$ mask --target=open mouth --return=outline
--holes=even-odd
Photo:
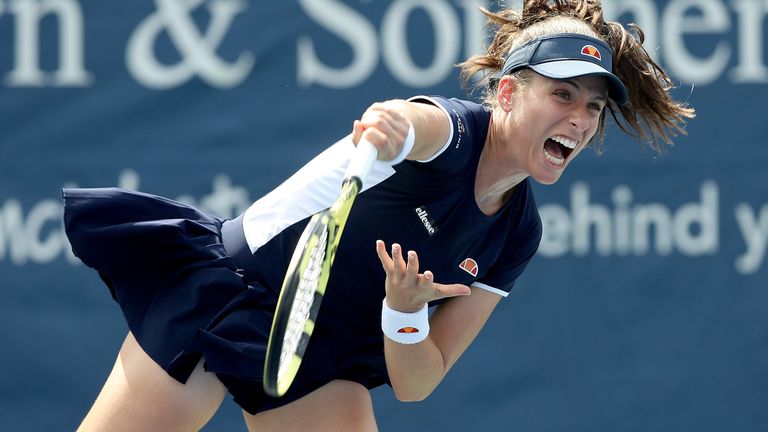
[[[562,136],[554,136],[546,139],[544,146],[544,153],[547,160],[554,165],[558,166],[562,166],[575,149],[578,142]]]

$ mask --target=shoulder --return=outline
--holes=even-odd
[[[472,117],[478,116],[481,117],[486,117],[490,116],[490,112],[487,108],[480,104],[472,101],[455,98],[448,98],[438,95],[419,95],[407,99],[411,102],[421,104],[427,104],[435,106],[439,108],[450,118],[455,116]]]

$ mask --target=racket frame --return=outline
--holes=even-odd
[[[284,279],[274,316],[266,351],[263,379],[263,387],[266,393],[273,397],[281,397],[287,392],[297,374],[314,328],[341,236],[356,196],[362,189],[363,179],[370,170],[378,152],[369,141],[362,140],[358,145],[346,172],[339,197],[330,208],[317,213],[312,216],[298,242]],[[323,258],[310,306],[298,341],[286,341],[286,334],[294,308],[301,304],[296,302],[300,282],[312,256],[313,250],[324,233],[327,239]],[[286,343],[295,343],[296,349],[291,353],[283,353]]]

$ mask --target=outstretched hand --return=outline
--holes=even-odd
[[[434,282],[434,275],[429,270],[419,274],[419,264],[416,252],[408,251],[407,260],[403,257],[401,245],[393,243],[390,256],[383,241],[377,239],[376,246],[377,253],[386,274],[386,280],[385,284],[387,303],[390,308],[407,313],[418,311],[428,302],[444,298],[470,294],[470,288],[462,284],[442,284]]]

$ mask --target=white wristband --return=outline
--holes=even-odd
[[[419,311],[412,313],[405,313],[391,309],[387,304],[386,297],[382,304],[382,320],[381,324],[384,335],[395,342],[403,344],[413,344],[418,343],[427,338],[429,331],[428,307],[426,303]]]
[[[404,161],[413,148],[415,141],[415,132],[412,124],[409,121],[409,129],[402,148],[400,153],[392,160],[387,162],[388,165],[395,165],[400,163]]]

